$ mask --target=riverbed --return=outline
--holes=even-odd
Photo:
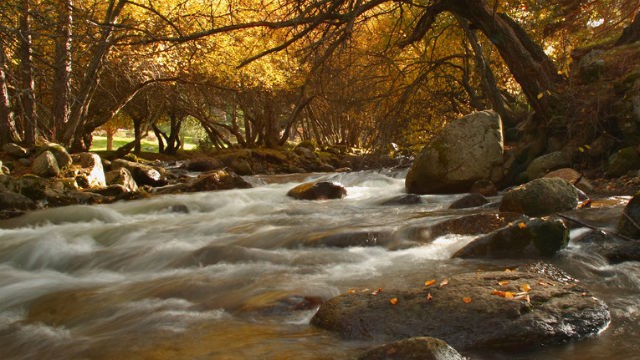
[[[495,211],[489,208],[447,210],[450,204],[464,195],[422,195],[422,205],[381,205],[385,201],[404,194],[404,172],[370,171],[351,173],[248,177],[254,188],[250,189],[159,196],[154,198],[96,206],[72,206],[32,212],[25,216],[0,222],[0,359],[350,359],[377,344],[369,341],[347,341],[308,324],[320,302],[344,292],[372,289],[402,289],[418,287],[427,279],[444,278],[456,273],[513,267],[523,264],[522,260],[489,261],[450,259],[451,255],[475,237],[449,234],[431,239],[422,232],[434,223],[474,213]],[[612,317],[611,324],[597,336],[572,343],[513,353],[463,353],[473,359],[628,359],[640,357],[640,263],[631,261],[612,266],[578,240],[589,229],[573,227],[569,246],[549,261],[580,280],[583,286],[608,304]],[[342,182],[349,194],[343,200],[298,201],[285,196],[289,189],[307,179]],[[614,197],[595,202],[596,207],[568,214],[605,229],[613,227],[628,197]],[[361,239],[358,246],[345,246],[342,240],[350,235]],[[326,239],[338,239],[342,247],[327,246]],[[499,195],[489,200],[499,202]]]

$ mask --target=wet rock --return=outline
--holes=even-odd
[[[29,151],[27,149],[20,146],[14,143],[8,143],[4,145],[3,146],[3,151],[7,153],[9,155],[15,158],[25,158],[29,155]]]
[[[498,193],[496,186],[491,180],[482,179],[475,182],[472,186],[470,190],[471,193],[475,193],[480,194],[484,196],[496,196]]]
[[[107,184],[103,165],[100,156],[94,153],[87,152],[74,155],[74,162],[82,166],[78,173],[85,176],[87,182],[86,187],[105,187]]]
[[[386,206],[407,205],[411,205],[423,203],[421,196],[416,194],[404,194],[406,195],[401,195],[385,201],[381,203],[382,206]]]
[[[119,169],[108,172],[105,175],[105,180],[108,185],[118,185],[122,186],[125,192],[134,192],[138,191],[138,187],[131,173],[125,168],[119,168]]]
[[[232,160],[232,161],[229,165],[230,168],[236,173],[240,175],[251,175],[255,174],[248,160],[243,158],[236,158]]]
[[[529,182],[507,191],[503,197],[500,207],[501,211],[517,212],[525,214],[529,216],[543,216],[563,211],[571,210],[577,208],[579,204],[579,191],[576,187],[561,179],[555,178],[541,178]]]
[[[548,178],[559,178],[564,180],[572,184],[580,190],[584,191],[589,192],[593,191],[594,187],[588,180],[583,177],[581,173],[571,168],[561,168],[548,173],[543,177]]]
[[[203,158],[201,159],[194,159],[189,161],[185,166],[188,171],[201,172],[206,172],[222,168],[224,165],[220,160],[212,158]]]
[[[357,360],[463,360],[466,359],[445,342],[439,339],[428,337],[414,337],[383,345],[375,348],[359,356]]]
[[[341,199],[347,195],[347,191],[342,185],[331,182],[321,181],[323,182],[310,182],[299,185],[290,190],[286,195],[299,200],[316,200]]]
[[[61,172],[54,154],[49,151],[44,151],[34,159],[32,169],[35,174],[39,176],[46,177],[52,177],[56,176]]]
[[[170,206],[168,210],[171,212],[176,213],[182,213],[186,214],[190,213],[190,211],[188,207],[186,205],[182,204],[175,204],[171,206]]]
[[[436,193],[452,193],[467,192],[475,181],[485,179],[496,182],[501,180],[503,161],[503,144],[501,119],[498,114],[492,111],[481,111],[466,116],[449,123],[442,133],[432,139],[415,160],[407,175],[405,183],[407,192],[419,194]]]
[[[241,188],[249,188],[253,187],[240,176],[234,173],[223,170],[214,171],[202,174],[198,177],[188,186],[189,192],[223,190]]]
[[[640,195],[635,195],[627,204],[624,209],[621,217],[618,223],[617,230],[623,235],[637,239],[640,239]]]
[[[392,234],[388,232],[370,231],[363,231],[359,232],[342,233],[313,237],[305,241],[304,245],[310,247],[340,247],[338,248],[355,247],[384,246],[392,241]]]
[[[612,264],[618,264],[623,262],[634,261],[640,261],[640,244],[634,242],[630,243],[618,244],[604,251],[603,256]]]
[[[569,236],[568,230],[563,221],[556,219],[554,220],[535,218],[515,222],[508,226],[476,239],[455,253],[454,258],[483,258],[506,259],[550,257],[568,244]]]
[[[159,171],[151,166],[126,160],[122,159],[118,159],[111,162],[112,170],[116,170],[123,167],[130,171],[134,179],[138,185],[149,185],[154,187],[163,186],[167,184],[166,180]]]
[[[526,173],[528,180],[534,180],[542,177],[550,171],[555,170],[569,166],[571,162],[571,158],[565,153],[561,151],[556,151],[536,158],[531,162],[527,168]]]
[[[416,240],[421,241],[430,240],[448,234],[471,235],[486,234],[501,228],[518,219],[523,219],[522,214],[512,213],[501,213],[497,214],[487,213],[482,213],[449,219],[436,224],[430,227],[420,228],[414,230],[420,235]]]
[[[20,210],[31,210],[36,208],[36,204],[33,200],[23,195],[14,192],[4,191],[0,191],[0,209],[5,210],[13,210],[11,211]]]
[[[338,296],[323,303],[311,322],[315,326],[332,331],[347,339],[365,339],[388,340],[426,336],[442,339],[457,349],[498,349],[520,351],[524,349],[560,343],[596,334],[608,324],[610,315],[606,305],[570,280],[556,279],[548,274],[546,265],[540,272],[516,271],[475,272],[455,275],[448,278],[448,285],[443,287],[418,288],[409,290],[384,289],[375,295],[369,292],[358,292]],[[502,297],[493,290],[515,293],[525,292],[512,298]]]
[[[312,310],[320,306],[323,301],[321,297],[309,295],[300,295],[284,294],[278,291],[274,291],[265,293],[246,302],[241,306],[239,310],[246,313],[251,312],[256,312],[262,315],[270,316],[289,315],[293,312],[298,311],[305,311]]]
[[[490,202],[482,195],[477,193],[472,193],[461,198],[453,202],[449,207],[449,209],[460,209],[477,207],[485,205]]]
[[[43,149],[52,153],[55,157],[58,165],[61,170],[71,165],[73,161],[72,158],[64,146],[54,143],[48,143]]]
[[[619,177],[626,174],[630,171],[640,169],[640,156],[637,151],[635,147],[628,147],[619,150],[615,153],[609,157],[607,166],[606,175],[610,177]]]

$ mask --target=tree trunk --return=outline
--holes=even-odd
[[[640,10],[636,15],[633,21],[629,26],[624,29],[622,34],[618,40],[617,39],[616,45],[620,45],[629,44],[635,42],[640,41]]]
[[[0,145],[12,142],[18,142],[20,139],[15,126],[15,120],[13,112],[11,108],[11,103],[8,91],[6,74],[5,73],[5,65],[6,61],[4,49],[0,43]]]
[[[30,7],[29,0],[21,0],[19,40],[20,44],[19,48],[20,58],[21,86],[21,94],[20,98],[21,106],[21,114],[24,132],[24,142],[27,147],[34,147],[37,129],[36,107],[35,100],[35,83],[33,75],[32,46],[31,24]]]
[[[62,140],[62,132],[69,119],[71,108],[71,100],[70,96],[71,86],[72,56],[72,36],[73,14],[73,0],[56,0],[59,12],[55,57],[54,93],[53,104],[53,119],[52,130],[54,138],[58,140]]]
[[[108,128],[106,131],[106,150],[109,151],[113,151],[114,136],[116,132],[116,128]]]

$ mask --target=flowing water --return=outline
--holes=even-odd
[[[416,288],[426,280],[484,268],[501,269],[519,262],[451,260],[450,255],[473,238],[468,236],[446,235],[425,243],[420,229],[448,218],[469,214],[470,210],[446,210],[449,204],[462,195],[423,196],[424,205],[384,206],[380,203],[403,193],[404,173],[363,172],[343,174],[311,174],[308,178],[338,181],[348,187],[346,199],[315,202],[290,200],[285,193],[305,178],[280,176],[250,178],[256,187],[251,189],[162,196],[150,199],[99,206],[75,206],[44,210],[0,223],[0,359],[349,359],[376,344],[365,341],[346,341],[308,324],[320,301],[353,289]],[[612,266],[582,243],[574,241],[551,261],[570,273],[609,305],[613,319],[610,327],[598,336],[583,341],[516,354],[469,353],[473,359],[583,359],[639,358],[640,265],[635,261]],[[626,198],[610,200],[610,206],[575,215],[600,226],[612,226]],[[337,247],[319,246],[319,239],[344,239],[337,234],[353,234],[371,246]],[[586,229],[573,229],[572,238],[577,238]]]

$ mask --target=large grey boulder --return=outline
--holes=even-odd
[[[555,178],[541,178],[529,182],[511,189],[504,194],[500,207],[500,211],[505,211],[522,213],[531,216],[543,216],[552,214],[558,212],[576,209],[579,205],[580,191],[574,186],[563,179]]]
[[[415,289],[403,290],[384,289],[372,293],[359,291],[338,296],[323,303],[311,321],[312,325],[332,331],[347,339],[373,339],[385,341],[415,337],[427,336],[442,339],[458,350],[473,349],[523,349],[560,343],[596,334],[610,322],[610,315],[606,305],[590,294],[562,271],[549,265],[539,265],[528,269],[507,272],[498,271],[457,274],[448,278],[448,285],[425,287],[418,283]]]
[[[570,166],[571,162],[571,158],[564,152],[560,151],[556,151],[536,158],[531,162],[527,168],[526,173],[528,180],[533,180],[545,176],[548,172]]]
[[[60,169],[57,162],[56,158],[52,152],[46,150],[36,157],[33,162],[32,167],[32,171],[37,175],[43,177],[51,177],[56,176],[60,173]]]
[[[430,141],[415,160],[407,175],[405,183],[407,192],[419,194],[434,193],[450,193],[467,192],[476,181],[483,180],[500,181],[503,175],[503,145],[502,124],[499,115],[493,111],[479,111],[456,120],[447,125],[444,130]]]
[[[87,152],[74,155],[77,161],[75,161],[81,165],[80,173],[86,177],[88,187],[92,188],[105,187],[107,184],[101,158],[100,156],[94,153]]]
[[[416,337],[402,340],[381,346],[375,348],[359,356],[357,360],[464,360],[465,358],[445,342],[439,339],[428,337]]]

